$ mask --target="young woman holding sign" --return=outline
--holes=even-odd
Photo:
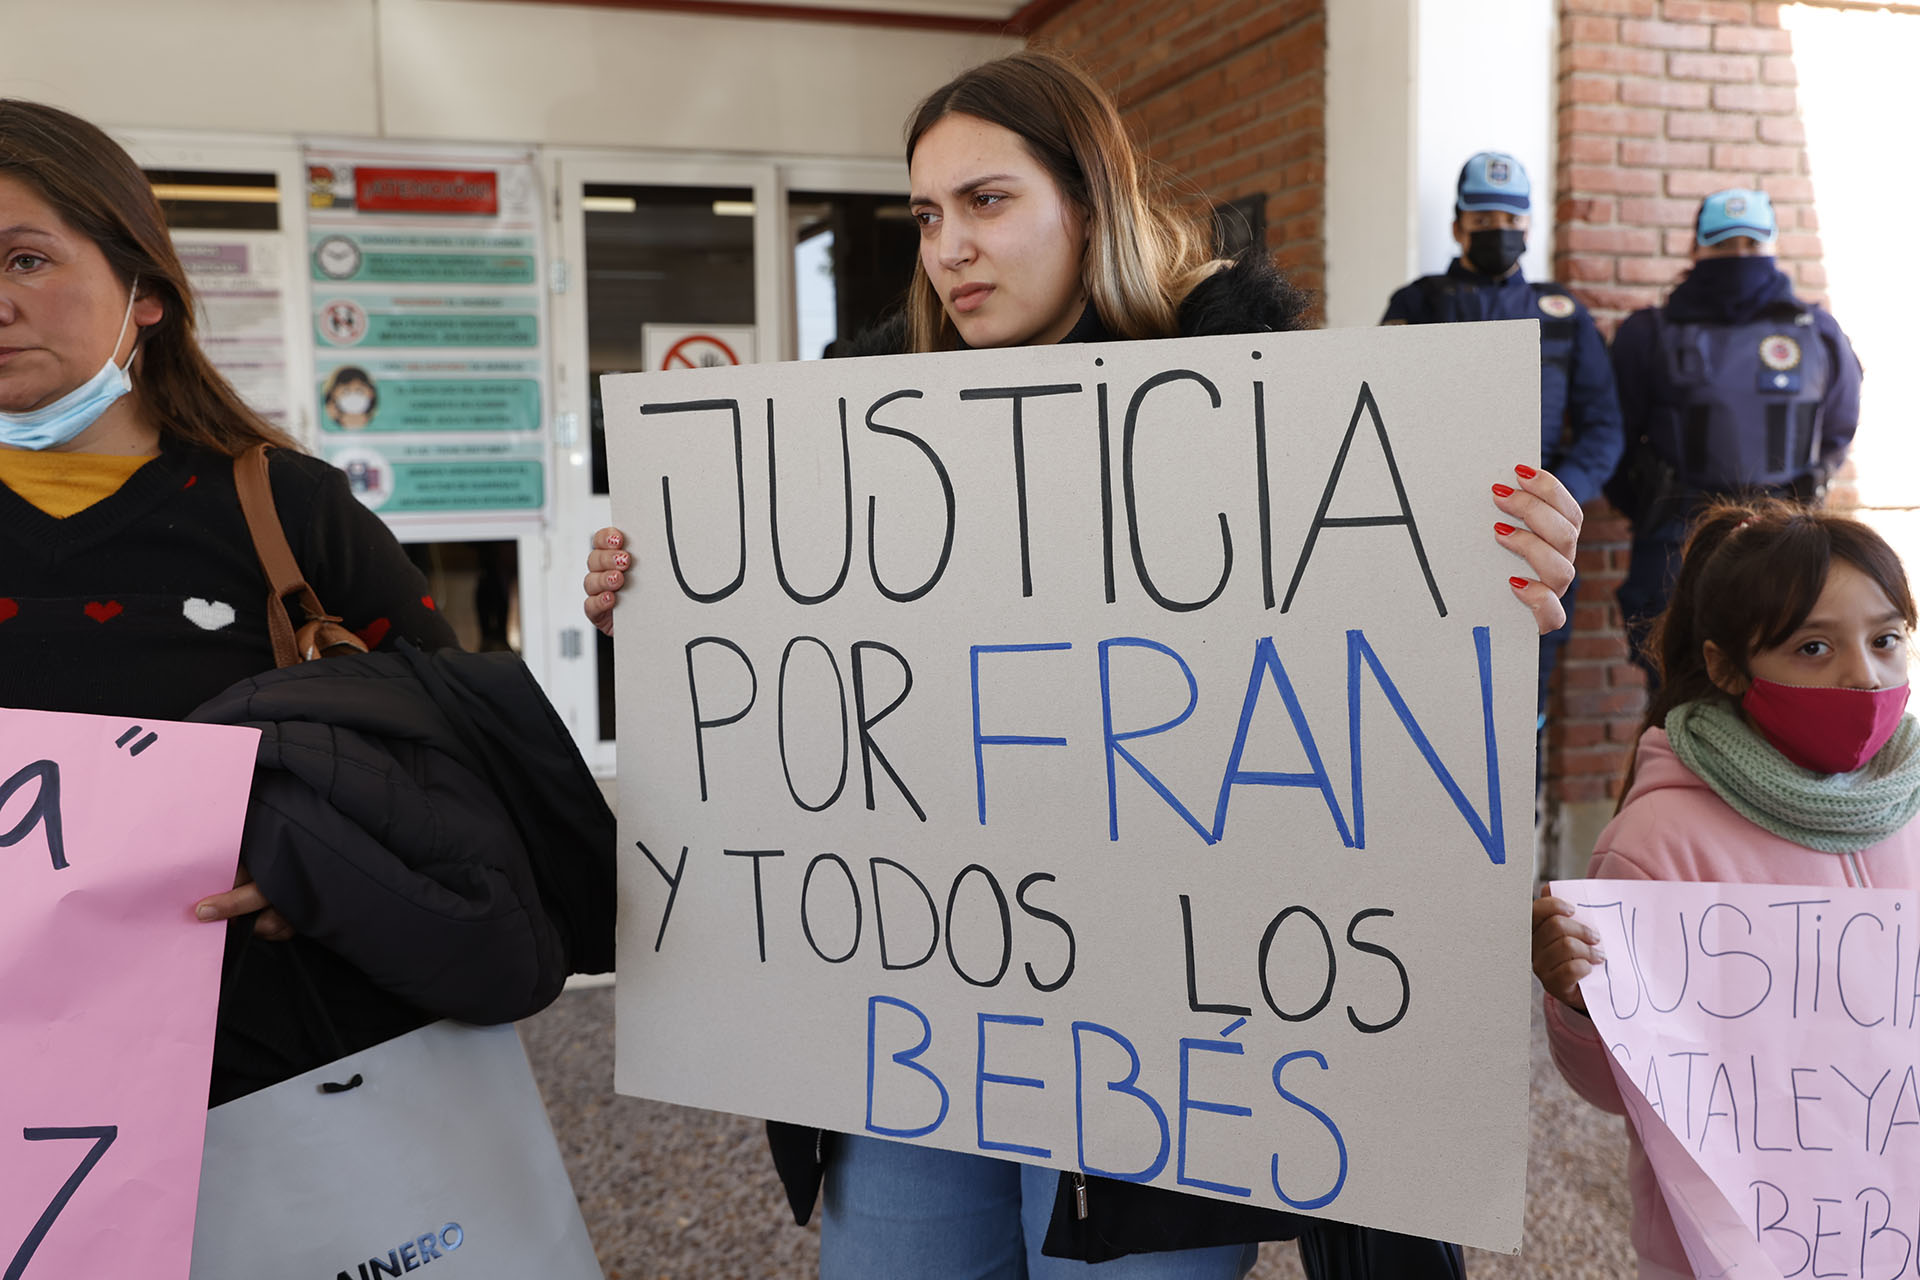
[[[307,455],[245,405],[197,345],[194,296],[147,178],[129,156],[97,127],[49,106],[0,98],[0,707],[182,721],[234,684],[276,667],[267,603],[272,593],[240,502],[235,459],[267,444],[267,483],[296,562],[321,599],[374,649],[406,639],[428,651],[456,643],[423,578],[383,523],[354,498],[341,471]],[[398,1035],[464,1006],[473,1021],[507,1021],[535,1011],[523,988],[470,972],[427,943],[399,939],[385,987],[333,945],[299,936],[243,868],[236,888],[178,908],[214,925],[232,919],[213,1060],[213,1101],[227,1101]],[[386,947],[366,916],[375,899],[444,908],[463,882],[497,870],[480,859],[423,870],[374,854],[375,865],[299,879],[299,919],[324,920],[334,936]],[[304,818],[255,806],[247,825],[247,856],[273,845],[283,867],[298,862],[275,837]],[[532,947],[510,950],[506,929],[486,934],[524,987],[557,990],[563,975],[531,959]],[[391,990],[395,976],[433,980],[454,1007],[430,1012]]]
[[[1086,74],[1058,56],[1029,51],[977,67],[932,94],[912,117],[907,144],[912,210],[922,231],[905,314],[857,344],[857,355],[1279,331],[1303,327],[1306,302],[1259,253],[1232,263],[1212,258],[1210,233],[1193,202],[1179,199],[1132,143],[1112,101]],[[797,1217],[804,1222],[825,1179],[821,1273],[828,1280],[880,1276],[1055,1277],[1081,1273],[1093,1261],[1102,1276],[1160,1280],[1236,1280],[1254,1264],[1258,1241],[1300,1237],[1310,1274],[1435,1277],[1460,1275],[1459,1251],[1449,1246],[1123,1183],[854,1135],[825,1134],[770,1125],[773,1150]],[[1532,576],[1509,581],[1543,634],[1564,621],[1557,598],[1571,580],[1581,511],[1552,475],[1521,465],[1513,482],[1493,485],[1494,504],[1518,525],[1494,524],[1494,536],[1527,562]],[[617,597],[634,566],[619,530],[596,533],[584,583],[586,616],[610,634]]]
[[[1647,710],[1621,808],[1599,838],[1589,877],[1913,889],[1920,882],[1920,723],[1907,713],[1910,638],[1917,612],[1900,560],[1880,536],[1859,522],[1778,502],[1718,505],[1703,513],[1691,534],[1669,608],[1655,623],[1649,656],[1661,675],[1661,689]],[[1588,1102],[1617,1115],[1626,1110],[1577,983],[1606,961],[1595,932],[1575,918],[1572,905],[1543,891],[1533,906],[1532,968],[1545,988],[1550,1044],[1561,1074]],[[1643,1146],[1630,1129],[1635,1246],[1641,1280],[1675,1280],[1693,1273]]]

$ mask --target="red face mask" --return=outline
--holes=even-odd
[[[1791,686],[1755,678],[1740,704],[1754,727],[1792,763],[1819,774],[1850,773],[1868,762],[1892,736],[1900,721],[1909,696],[1909,685],[1876,690]]]

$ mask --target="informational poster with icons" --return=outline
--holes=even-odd
[[[538,180],[530,154],[312,148],[306,151],[315,407],[323,455],[346,472],[358,497],[382,516],[401,520],[482,517],[505,524],[538,523],[549,506],[545,434],[547,321],[542,283]]]
[[[175,229],[170,234],[194,290],[199,308],[198,325],[200,345],[216,368],[231,383],[249,407],[277,426],[288,427],[287,336],[283,325],[284,251],[281,233],[272,231]]]

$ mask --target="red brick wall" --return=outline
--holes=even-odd
[[[1771,0],[1562,0],[1555,272],[1587,302],[1608,334],[1628,311],[1660,302],[1686,269],[1698,199],[1712,191],[1736,185],[1768,191],[1780,220],[1779,258],[1804,295],[1818,297],[1825,284],[1812,181],[1798,109],[1791,41]],[[1568,803],[1612,798],[1645,700],[1640,675],[1625,660],[1625,642],[1613,594],[1625,572],[1629,534],[1624,521],[1602,503],[1590,509],[1580,555],[1582,594],[1549,735],[1549,794]]]
[[[1032,31],[1032,42],[1062,49],[1085,63],[1118,98],[1130,126],[1155,157],[1214,203],[1264,192],[1269,246],[1295,283],[1317,291],[1324,287],[1325,67],[1325,0],[1202,0],[1173,6],[1158,0],[1077,0],[1045,16]]]

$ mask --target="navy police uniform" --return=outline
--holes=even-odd
[[[1560,284],[1527,282],[1519,268],[1504,279],[1490,280],[1455,260],[1444,275],[1424,277],[1394,293],[1383,321],[1414,324],[1535,318],[1541,324],[1541,455],[1543,467],[1553,473],[1582,505],[1598,497],[1620,458],[1624,439],[1622,419],[1605,345],[1588,310]]]
[[[1605,345],[1588,310],[1560,284],[1528,282],[1517,264],[1524,231],[1477,231],[1470,236],[1469,257],[1482,262],[1480,239],[1509,238],[1504,251],[1489,245],[1494,255],[1483,270],[1457,258],[1444,274],[1423,277],[1392,295],[1383,322],[1416,324],[1534,318],[1541,325],[1541,464],[1558,478],[1581,505],[1598,497],[1620,458],[1624,438],[1622,420]],[[1530,188],[1523,168],[1510,156],[1486,151],[1469,159],[1458,183],[1457,213],[1483,209],[1523,214],[1529,209]],[[1543,720],[1551,674],[1561,650],[1571,635],[1577,580],[1561,598],[1568,618],[1561,628],[1542,637],[1539,664],[1538,711]]]
[[[1826,310],[1798,299],[1770,256],[1702,257],[1662,307],[1642,309],[1624,320],[1614,340],[1613,359],[1630,446],[1607,492],[1634,523],[1629,573],[1618,594],[1636,661],[1650,670],[1642,649],[1653,619],[1664,610],[1676,574],[1688,520],[1701,504],[1716,497],[1761,494],[1817,503],[1848,450],[1857,426],[1862,369],[1843,331]],[[1724,206],[1730,197],[1754,197],[1754,240],[1772,239],[1772,211],[1758,192],[1724,192],[1708,199]]]

